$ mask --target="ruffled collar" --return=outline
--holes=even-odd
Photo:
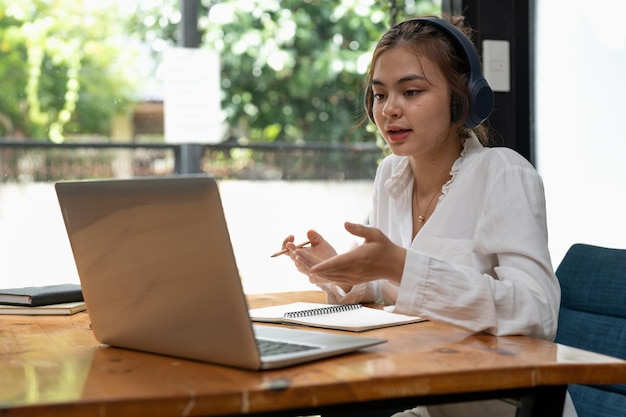
[[[399,195],[410,186],[412,186],[414,180],[408,157],[402,157],[398,163],[393,167],[391,175],[385,182],[385,187],[389,195]],[[473,132],[464,142],[462,151],[459,156],[452,165],[450,173],[450,178],[442,187],[442,193],[438,200],[440,200],[445,196],[453,183],[465,160],[470,156],[481,151],[483,146]]]

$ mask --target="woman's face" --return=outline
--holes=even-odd
[[[406,47],[395,47],[380,55],[373,68],[372,87],[374,97],[373,104],[373,114],[376,125],[393,153],[397,155],[406,156],[432,155],[450,132],[451,117],[450,110],[450,89],[442,73],[434,63],[423,57],[419,58]]]

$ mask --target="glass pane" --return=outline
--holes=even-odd
[[[343,251],[355,243],[343,228],[343,221],[365,222],[368,216],[374,172],[383,153],[371,126],[363,125],[351,135],[350,130],[362,116],[361,87],[374,43],[393,19],[439,12],[440,1],[408,1],[393,9],[387,2],[342,0],[330,1],[307,0],[201,1],[197,19],[201,37],[199,50],[218,53],[218,80],[203,78],[211,62],[189,67],[185,55],[176,55],[174,97],[201,100],[179,112],[186,118],[184,128],[203,125],[206,112],[196,115],[193,111],[218,100],[218,125],[196,136],[165,136],[167,68],[163,60],[165,53],[180,44],[181,9],[179,0],[149,1],[17,0],[0,5],[0,140],[0,287],[19,286],[78,281],[52,183],[62,180],[210,172],[220,179],[223,200],[244,285],[248,291],[269,291],[311,287],[286,258],[269,259],[291,232],[302,241],[308,228],[316,228]]]
[[[620,0],[605,0],[600,7],[581,0],[571,1],[542,0],[537,2],[536,62],[536,110],[537,132],[536,154],[538,168],[543,177],[546,190],[551,251],[554,265],[558,265],[568,248],[574,243],[580,242],[613,247],[626,247],[626,235],[624,231],[626,204],[623,194],[626,171],[623,156],[626,152],[626,142],[623,125],[626,83],[621,82],[626,64],[626,26],[607,20],[606,10],[616,17],[626,12],[626,3]]]

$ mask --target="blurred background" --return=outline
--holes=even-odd
[[[555,267],[571,244],[578,242],[626,248],[624,187],[626,167],[622,160],[626,146],[623,120],[626,86],[621,80],[626,63],[626,28],[606,20],[606,15],[624,15],[626,3],[616,0],[593,4],[579,0],[386,1],[362,0],[112,0],[0,0],[0,287],[78,281],[53,188],[58,180],[209,173],[218,178],[242,279],[248,292],[291,290],[310,287],[285,258],[269,259],[288,233],[303,241],[307,229],[316,228],[344,251],[356,242],[342,228],[343,221],[366,221],[376,165],[386,153],[371,124],[360,125],[364,75],[376,40],[391,24],[412,16],[463,10],[478,31],[477,41],[506,32],[511,45],[512,93],[497,93],[493,124],[495,145],[515,147],[535,165],[545,180],[551,250]],[[525,112],[513,122],[502,117],[503,109],[519,107],[508,96],[526,95]],[[527,56],[521,60],[512,54],[523,46]],[[519,17],[507,21],[507,10]]]

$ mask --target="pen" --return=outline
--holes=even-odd
[[[276,257],[285,254],[290,251],[288,249],[284,249],[271,255],[271,257]],[[307,241],[300,244],[296,245],[296,248],[301,248],[312,242],[309,241]]]

